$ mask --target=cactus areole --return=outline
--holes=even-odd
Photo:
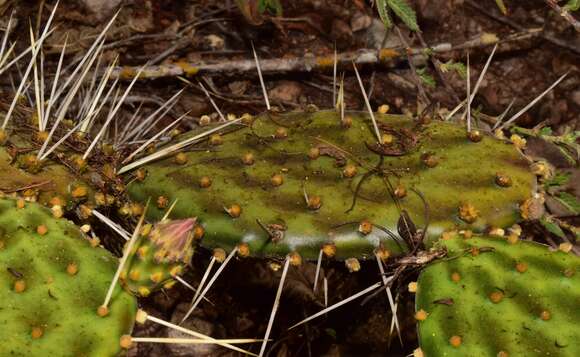
[[[187,149],[185,161],[169,157],[144,166],[147,176],[129,185],[129,195],[133,200],[143,202],[150,198],[155,202],[178,201],[170,216],[174,218],[196,217],[204,230],[202,246],[232,249],[241,243],[248,244],[251,254],[258,256],[281,256],[295,250],[307,259],[315,259],[325,244],[335,244],[338,259],[371,256],[379,246],[396,251],[400,249],[386,231],[394,231],[402,210],[407,211],[419,229],[429,220],[428,237],[434,237],[449,229],[468,229],[479,232],[492,227],[506,227],[520,220],[519,205],[530,197],[535,187],[535,178],[528,168],[529,164],[513,145],[489,136],[473,143],[461,125],[438,121],[423,123],[401,115],[376,114],[376,128],[367,113],[347,113],[344,119],[335,111],[319,111],[311,113],[299,112],[284,114],[269,113],[246,118],[240,123],[203,138]],[[167,210],[167,204],[150,209],[150,218],[159,220]],[[212,128],[206,126],[186,135],[197,135]]]

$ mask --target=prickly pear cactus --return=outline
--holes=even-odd
[[[137,307],[136,299],[118,286],[114,292],[107,317],[97,316],[97,309],[102,303],[118,263],[117,259],[107,251],[99,247],[93,247],[73,224],[63,219],[55,219],[50,211],[35,203],[2,199],[0,203],[0,336],[0,356],[114,356],[120,353],[119,338],[131,332]]]
[[[580,334],[577,325],[580,320],[580,289],[579,258],[571,254],[549,251],[548,247],[532,242],[520,241],[512,245],[507,239],[479,237],[466,240],[457,238],[440,242],[448,249],[448,259],[436,262],[425,269],[419,277],[416,303],[420,345],[425,356],[572,356],[580,356]]]
[[[160,204],[149,212],[151,218],[159,219],[173,200],[178,200],[171,216],[179,218],[196,216],[205,229],[203,244],[209,247],[231,248],[243,242],[248,244],[252,254],[279,256],[295,250],[307,258],[316,258],[322,245],[330,241],[335,245],[338,258],[359,257],[372,253],[380,243],[392,250],[398,250],[383,228],[394,230],[402,209],[407,210],[419,228],[425,223],[425,205],[418,191],[429,205],[430,235],[435,236],[450,228],[467,228],[480,232],[489,227],[504,227],[520,220],[519,205],[532,194],[535,179],[528,169],[528,164],[514,146],[485,135],[474,135],[467,139],[463,126],[442,122],[419,124],[408,117],[393,115],[377,115],[378,127],[383,145],[378,145],[374,127],[367,114],[351,113],[343,119],[334,111],[320,111],[315,113],[264,114],[254,118],[246,117],[242,125],[229,127],[224,133],[210,135],[194,145],[190,151],[144,166],[147,176],[130,184],[129,189],[130,198],[142,202],[149,198]],[[207,131],[208,127],[202,127],[190,136]]]
[[[195,219],[186,219],[173,221],[162,221],[153,225],[146,225],[142,231],[138,241],[129,256],[128,263],[121,274],[121,281],[128,290],[140,296],[147,296],[152,292],[161,288],[171,288],[175,282],[174,277],[180,275],[186,266],[190,263],[194,248],[193,244]]]

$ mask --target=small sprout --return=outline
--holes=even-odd
[[[450,345],[456,348],[460,346],[462,343],[462,339],[460,336],[454,335],[449,340]]]
[[[466,202],[461,204],[459,208],[459,218],[465,222],[467,223],[471,223],[475,222],[478,217],[479,213],[479,211],[470,203]]]
[[[358,272],[361,268],[361,266],[359,260],[355,258],[349,258],[345,260],[345,265],[349,271],[350,272]]]
[[[437,156],[432,153],[425,153],[421,155],[421,160],[425,166],[429,168],[433,168],[437,166],[439,164],[439,160]]]
[[[169,204],[169,200],[164,196],[159,196],[156,201],[157,205],[157,206],[159,209],[163,209],[167,208],[168,204]]]
[[[69,263],[67,266],[66,270],[67,274],[71,275],[72,276],[76,275],[78,272],[78,265],[74,263]]]
[[[210,136],[209,140],[209,144],[212,146],[218,146],[222,144],[223,144],[223,137],[219,134],[214,134]]]
[[[418,288],[418,286],[417,282],[410,282],[408,285],[408,291],[411,293],[416,293]]]
[[[372,232],[373,226],[371,222],[367,220],[362,220],[359,225],[358,230],[361,234],[366,235],[370,234]]]
[[[170,280],[163,284],[163,289],[167,290],[172,288],[176,283],[176,281],[174,280]],[[150,291],[147,293],[150,294]],[[148,295],[144,295],[142,296],[146,296]]]
[[[489,296],[490,301],[496,304],[502,301],[504,294],[500,291],[493,291]]]
[[[478,130],[472,130],[467,133],[467,135],[468,139],[472,142],[476,143],[481,141],[483,138],[483,137],[482,133]]]
[[[453,282],[458,283],[461,279],[461,275],[457,272],[453,272],[451,275],[451,279]]]
[[[46,225],[39,225],[36,230],[37,230],[37,233],[42,236],[46,235],[48,231],[48,229]]]
[[[295,252],[293,252],[289,254],[290,264],[293,266],[300,266],[302,263],[302,258],[299,253]]]
[[[381,114],[386,114],[389,110],[390,109],[389,105],[385,104],[379,106],[377,110],[378,113]]]
[[[288,132],[286,128],[282,127],[278,127],[275,132],[274,137],[279,140],[287,138],[288,134]]]
[[[84,186],[83,185],[79,185],[74,188],[71,193],[71,196],[76,199],[80,199],[86,197],[88,193],[88,189]]]
[[[17,293],[21,293],[25,291],[27,287],[25,281],[21,279],[14,281],[14,291]]]
[[[188,158],[186,154],[182,152],[180,152],[176,154],[174,160],[176,164],[182,165],[186,164],[188,162]]]
[[[198,123],[198,125],[201,126],[206,126],[210,124],[211,122],[211,118],[207,115],[203,115],[199,118]]]
[[[121,336],[119,344],[122,349],[126,349],[127,350],[131,348],[132,344],[132,337],[129,335],[125,335]]]
[[[336,245],[333,243],[324,243],[322,247],[323,254],[327,257],[330,258],[334,257],[336,254]]]
[[[551,313],[547,310],[543,310],[540,314],[540,318],[545,321],[547,321],[551,319]]]
[[[248,152],[249,153],[245,153],[242,158],[242,163],[245,165],[249,166],[253,165],[255,161],[254,156],[252,153]]]
[[[312,149],[311,147],[308,153],[308,157],[312,160],[316,160],[320,155],[320,149],[317,147],[313,147]]]
[[[213,256],[218,263],[222,263],[226,258],[226,251],[221,248],[217,248],[213,250]]]
[[[490,237],[491,236],[502,237],[505,235],[505,231],[501,228],[492,228],[489,232]]]
[[[509,357],[509,353],[505,351],[501,350],[503,351],[499,351],[497,354],[497,357]]]
[[[237,249],[237,254],[241,257],[248,257],[250,254],[250,248],[248,244],[244,242],[245,243],[242,243],[238,244]]]
[[[401,184],[400,184],[395,188],[394,193],[394,194],[397,198],[401,199],[405,197],[406,197],[407,193],[406,187]]]
[[[519,273],[523,273],[527,271],[528,269],[528,264],[524,262],[518,262],[515,267],[516,269]]]
[[[272,174],[271,181],[270,179],[272,185],[276,187],[282,185],[284,180],[282,175],[278,174],[274,174],[273,176]]]
[[[355,165],[349,164],[343,170],[343,176],[347,178],[351,178],[355,177],[357,173],[357,169]]]
[[[351,116],[345,116],[342,120],[341,124],[343,128],[347,129],[351,127],[353,123],[353,120]]]
[[[511,135],[510,140],[514,145],[515,147],[519,149],[523,149],[526,145],[526,139],[523,138],[516,134],[512,134],[514,135]]]
[[[495,180],[496,184],[501,187],[510,187],[512,184],[512,179],[508,176],[504,174],[498,173],[496,173]]]
[[[102,305],[98,307],[97,311],[97,315],[101,317],[105,317],[109,314],[109,310],[107,306]]]
[[[206,176],[202,176],[199,181],[199,187],[202,188],[208,188],[212,185],[212,181],[210,177]]]
[[[226,118],[228,121],[232,121],[237,119],[236,115],[232,113],[228,113],[226,116]]]
[[[314,196],[310,196],[307,201],[307,205],[308,209],[313,210],[317,210],[321,208],[322,204],[322,202],[320,196],[312,195]]]
[[[428,315],[428,314],[425,310],[421,309],[415,313],[415,319],[418,321],[424,321],[427,319]]]
[[[194,240],[199,240],[203,237],[205,233],[205,229],[200,225],[196,225],[193,230],[193,236]]]
[[[570,242],[566,242],[559,244],[558,249],[563,252],[568,253],[572,250],[573,246]]]
[[[21,209],[25,207],[25,200],[21,198],[16,201],[16,205],[17,209]]]
[[[33,327],[31,333],[32,340],[33,339],[38,339],[42,337],[44,333],[44,330],[40,327]]]

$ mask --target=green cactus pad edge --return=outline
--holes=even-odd
[[[347,128],[341,124],[340,115],[333,111],[321,111],[312,113],[263,114],[254,118],[251,124],[228,127],[218,141],[208,137],[192,146],[186,154],[187,162],[179,165],[173,157],[144,166],[148,176],[141,182],[133,182],[128,188],[131,199],[142,202],[150,198],[155,202],[161,196],[170,202],[178,199],[171,218],[197,217],[206,230],[202,246],[230,249],[242,242],[248,243],[252,254],[259,256],[281,256],[295,249],[307,259],[315,259],[323,243],[331,241],[337,245],[337,258],[371,256],[379,242],[395,252],[399,249],[380,227],[394,230],[400,213],[386,188],[385,181],[376,174],[367,178],[361,186],[356,204],[349,212],[357,185],[365,173],[377,166],[381,157],[367,147],[377,142],[372,123],[367,113],[347,113],[353,123]],[[400,200],[402,208],[408,211],[419,228],[424,222],[424,204],[411,188],[421,192],[430,206],[430,237],[434,237],[449,229],[466,228],[481,232],[489,227],[506,227],[520,220],[519,204],[529,197],[534,189],[535,177],[529,171],[527,162],[513,145],[484,135],[480,142],[470,142],[463,126],[438,121],[418,127],[416,121],[404,116],[376,114],[382,133],[394,142],[387,147],[394,155],[384,156],[383,169],[392,185],[406,187],[407,195]],[[465,203],[472,204],[479,212],[477,219],[470,224],[458,218],[459,207]],[[285,228],[282,239],[275,243],[267,229],[271,223]],[[320,209],[309,209],[304,192],[310,197],[317,196],[322,200]],[[365,236],[358,231],[359,223],[365,220],[372,222],[375,228]],[[511,187],[501,187],[495,182],[497,173],[510,177]],[[233,205],[239,205],[243,211],[238,218],[233,218],[225,211]],[[153,207],[149,212],[152,219],[161,219],[166,209]],[[430,169],[424,162],[425,154],[432,154],[439,163]],[[356,168],[356,176],[348,179],[343,172],[349,164]],[[281,175],[283,182],[280,186],[272,185],[272,175]],[[205,176],[211,180],[211,186],[202,189],[200,182]],[[245,154],[253,155],[251,166],[242,162]],[[312,148],[318,148],[319,156],[313,160],[310,156]],[[188,136],[208,131],[210,127],[203,127]],[[398,151],[408,151],[405,155],[395,156]]]
[[[121,351],[119,341],[121,336],[131,332],[137,307],[136,299],[118,286],[114,291],[107,316],[101,317],[97,315],[97,308],[102,304],[118,264],[118,260],[103,248],[91,246],[89,242],[72,223],[63,219],[52,218],[50,211],[35,203],[27,202],[24,208],[17,209],[15,200],[1,199],[0,204],[0,303],[0,356],[61,356],[65,355],[86,356],[117,356]],[[20,280],[25,282],[25,291],[17,292],[15,283]],[[37,230],[42,224],[47,230],[45,234],[39,234]],[[67,270],[71,263],[76,265],[77,271]]]
[[[489,356],[580,356],[580,333],[577,327],[580,320],[580,275],[577,271],[580,266],[580,258],[563,252],[553,252],[546,246],[526,241],[511,244],[504,238],[479,237],[470,239],[456,238],[440,242],[448,249],[448,260],[438,261],[425,268],[419,277],[416,304],[416,309],[427,313],[426,319],[418,322],[420,345],[426,357],[435,356],[460,356],[464,357]],[[478,256],[470,253],[471,248],[477,248]]]

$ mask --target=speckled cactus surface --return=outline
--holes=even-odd
[[[231,248],[242,242],[248,243],[252,255],[279,256],[295,250],[307,258],[316,258],[323,243],[331,242],[336,245],[336,255],[340,258],[368,256],[381,243],[396,252],[397,247],[388,237],[383,228],[394,230],[402,208],[408,212],[418,227],[425,223],[426,214],[422,194],[429,207],[430,225],[429,236],[433,237],[448,229],[465,227],[478,232],[490,227],[504,227],[520,220],[519,205],[532,194],[535,179],[528,169],[529,164],[513,145],[485,135],[468,140],[464,127],[439,121],[423,124],[405,116],[376,114],[379,130],[384,145],[378,145],[373,124],[367,114],[349,113],[343,121],[335,111],[320,111],[312,113],[265,114],[245,120],[221,133],[209,136],[184,153],[144,166],[147,174],[144,180],[133,182],[129,187],[130,198],[142,202],[149,198],[160,205],[150,210],[150,218],[159,219],[168,207],[166,203],[178,199],[171,217],[182,218],[196,216],[205,229],[202,244],[209,247]],[[209,127],[202,127],[191,135],[207,131]]]
[[[114,290],[107,317],[97,316],[97,309],[102,303],[119,261],[107,250],[92,245],[72,223],[64,219],[55,219],[49,210],[35,203],[0,199],[0,337],[0,356],[115,356],[120,353],[119,338],[131,332],[137,307],[136,299],[119,286]]]
[[[443,240],[439,243],[448,249],[448,258],[432,264],[422,272],[419,279],[416,303],[420,344],[425,356],[460,356],[464,357],[487,356],[580,356],[580,332],[577,325],[580,320],[580,258],[571,254],[549,251],[548,247],[528,241],[520,241],[513,244],[502,238],[479,237],[465,240],[459,237],[448,240]]]

